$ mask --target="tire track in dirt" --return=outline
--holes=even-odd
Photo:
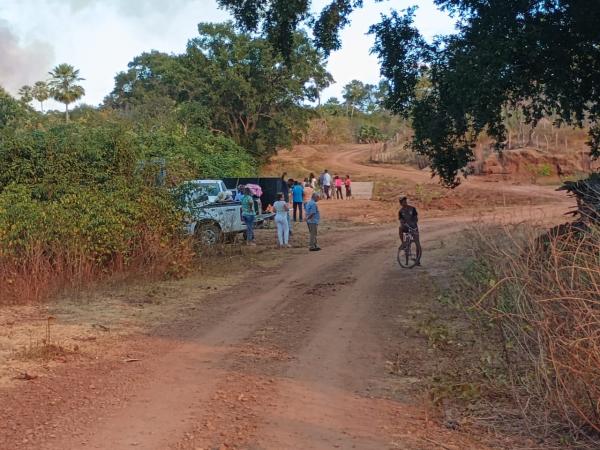
[[[237,352],[230,355],[231,361],[227,375],[217,387],[217,394],[206,404],[204,413],[174,448],[181,449],[208,448],[279,449],[361,448],[368,449],[393,448],[423,448],[423,441],[405,430],[422,428],[426,420],[423,411],[408,404],[402,404],[371,394],[382,383],[380,379],[385,372],[385,340],[387,323],[384,318],[398,313],[400,293],[396,282],[390,292],[389,277],[410,276],[407,271],[399,274],[395,262],[396,234],[390,229],[375,233],[373,241],[357,247],[342,259],[334,257],[330,267],[320,272],[318,282],[294,283],[295,295],[264,322]],[[431,240],[464,226],[462,221],[451,226],[441,223],[425,227]],[[433,425],[428,434],[450,434]],[[403,447],[398,447],[397,436],[402,436]]]
[[[146,449],[163,449],[180,438],[205,408],[207,402],[218,390],[218,382],[228,377],[227,360],[229,354],[236,351],[238,345],[255,332],[262,322],[294,299],[294,285],[302,280],[313,279],[330,266],[332,261],[324,257],[329,254],[335,254],[338,259],[356,250],[347,244],[344,240],[323,251],[319,259],[307,255],[299,257],[312,264],[301,263],[293,269],[287,268],[281,272],[241,286],[241,290],[230,293],[232,297],[238,296],[242,305],[236,311],[230,311],[224,319],[207,330],[188,330],[182,334],[185,341],[177,345],[165,355],[155,360],[146,368],[152,376],[130,394],[131,399],[124,407],[105,415],[90,429],[77,431],[77,443],[75,446],[72,438],[60,439],[35,448],[58,449],[79,448],[84,441],[87,448],[121,449],[136,446]],[[356,245],[367,245],[378,237],[379,230],[358,238],[351,236]]]

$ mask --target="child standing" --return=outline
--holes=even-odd
[[[346,194],[346,199],[350,199],[352,195],[351,190],[351,180],[349,175],[346,175],[345,181],[344,182]]]

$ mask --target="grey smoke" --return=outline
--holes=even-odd
[[[47,44],[36,40],[27,42],[20,41],[11,30],[5,21],[0,20],[0,85],[14,95],[20,87],[26,84],[32,84],[36,81],[45,80],[52,64],[54,52],[51,46]]]

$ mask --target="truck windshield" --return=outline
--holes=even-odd
[[[202,183],[198,185],[198,190],[206,193],[207,195],[212,196],[217,196],[221,191],[220,187],[218,183]]]

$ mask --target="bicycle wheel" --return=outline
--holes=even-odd
[[[400,266],[404,268],[414,268],[418,261],[418,256],[417,247],[415,241],[411,239],[407,239],[404,246],[401,245],[398,249],[397,259]]]

